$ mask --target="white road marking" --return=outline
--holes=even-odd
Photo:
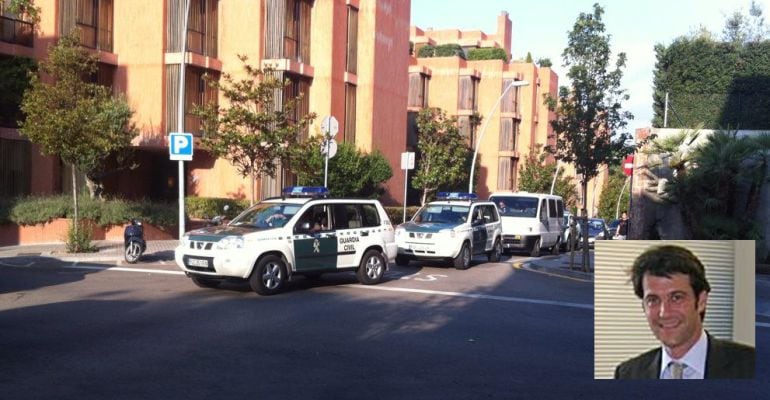
[[[116,267],[107,267],[91,266],[77,265],[77,263],[73,263],[72,265],[66,265],[62,267],[64,268],[79,269],[98,270],[116,271],[125,272],[155,273],[161,274],[178,275],[184,275],[184,271],[176,271],[153,269],[138,268]]]
[[[757,322],[756,325],[757,326],[759,327],[770,328],[770,323],[763,323]]]
[[[34,264],[34,261],[32,261],[26,264],[10,264],[8,263],[0,262],[0,265],[11,267],[28,267]]]
[[[529,299],[523,298],[512,297],[470,293],[439,291],[421,289],[403,288],[387,286],[369,286],[356,284],[354,285],[346,285],[347,287],[374,290],[413,293],[422,294],[439,295],[451,297],[456,297],[513,302],[536,304],[559,306],[592,310],[594,308],[592,304],[586,304],[566,302],[546,300]]]

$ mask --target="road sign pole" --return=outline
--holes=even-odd
[[[177,131],[180,133],[184,132],[184,121],[185,77],[186,55],[188,20],[189,16],[190,0],[185,0],[184,19],[181,33],[182,41],[180,51],[182,55],[182,59],[180,63],[179,87],[178,96],[178,112]],[[185,231],[184,176],[184,161],[180,160],[178,163],[178,192],[179,200],[178,239],[181,241]]]
[[[406,219],[407,196],[407,191],[408,173],[408,169],[404,169],[405,173],[404,184],[404,194],[403,215],[403,221],[401,222],[405,223]]]
[[[324,187],[328,188],[328,173],[329,153],[329,149],[331,140],[332,139],[328,138],[328,134],[327,132],[327,137],[325,143],[326,150],[325,153],[325,158],[324,179]]]

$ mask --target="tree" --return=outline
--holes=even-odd
[[[65,162],[73,166],[72,171],[75,237],[77,236],[78,210],[76,170],[85,173],[87,177],[102,168],[106,157],[119,152],[131,145],[131,140],[139,134],[130,122],[133,112],[124,99],[113,96],[110,88],[84,81],[82,77],[94,74],[97,69],[97,58],[80,47],[77,31],[61,38],[57,44],[50,48],[47,61],[43,62],[39,68],[51,78],[52,83],[45,83],[35,74],[30,74],[30,87],[24,94],[21,107],[25,117],[19,128],[20,133],[39,145],[44,154],[58,156]]]
[[[383,183],[392,177],[393,173],[389,163],[378,150],[371,153],[365,153],[357,149],[354,144],[344,142],[339,144],[337,153],[334,157],[329,159],[328,182],[328,187],[332,195],[338,197],[354,197],[377,198],[384,192]],[[320,141],[314,140],[315,145],[306,147],[303,159],[309,161],[298,169],[294,163],[298,177],[298,182],[303,185],[323,186],[324,178],[324,155],[319,151]]]
[[[461,184],[467,176],[468,157],[471,151],[468,146],[465,139],[459,133],[456,119],[447,117],[445,112],[438,108],[428,108],[420,111],[417,117],[418,139],[418,152],[416,171],[412,183],[414,188],[422,190],[422,204],[426,203],[429,195],[442,188],[447,188]]]
[[[665,187],[665,193],[668,200],[679,204],[682,217],[685,224],[689,229],[693,239],[717,240],[722,239],[762,239],[762,230],[758,220],[759,205],[762,194],[768,183],[767,169],[770,164],[770,135],[765,134],[751,137],[739,137],[736,131],[717,131],[707,137],[705,142],[691,150],[688,154],[679,157],[686,162],[677,163],[672,169],[677,172]],[[682,136],[683,143],[687,136]]]
[[[593,13],[581,13],[568,37],[568,44],[562,55],[571,87],[560,87],[558,99],[548,96],[546,103],[551,111],[555,111],[556,117],[551,123],[557,143],[549,149],[557,160],[573,164],[581,178],[582,199],[587,199],[588,181],[596,176],[601,165],[608,165],[619,161],[633,149],[624,144],[630,135],[622,131],[633,116],[628,111],[623,111],[621,102],[630,98],[620,87],[623,67],[626,61],[625,53],[618,54],[614,67],[610,65],[610,35],[606,34],[602,16],[605,10],[595,3]],[[588,260],[586,235],[584,241],[584,260]],[[588,215],[584,202],[582,216]]]
[[[741,10],[737,10],[727,17],[723,30],[722,37],[722,41],[738,46],[742,46],[749,43],[757,43],[763,40],[767,39],[769,32],[764,20],[762,6],[752,0],[749,10],[748,15],[744,14]]]
[[[536,62],[536,64],[540,67],[551,67],[552,65],[552,61],[549,59],[551,58],[539,58]]]
[[[41,10],[39,6],[36,5],[34,0],[10,0],[7,5],[7,9],[9,12],[17,15],[27,22],[31,22],[36,25],[40,22],[40,14]]]
[[[530,150],[520,171],[518,189],[522,191],[526,191],[536,193],[550,193],[551,187],[556,170],[557,164],[552,162],[550,163],[546,162],[549,153],[542,150],[542,144],[536,144]],[[554,194],[561,196],[564,202],[566,208],[573,209],[577,207],[578,194],[572,178],[564,176],[564,170],[560,168],[554,186]]]
[[[533,60],[532,56],[530,52],[527,52],[525,59],[525,62],[528,63],[532,63],[533,61]]]
[[[627,210],[630,199],[630,191],[627,185],[628,178],[623,172],[621,166],[617,165],[610,168],[609,179],[601,193],[599,204],[599,217],[609,221],[610,220],[618,218],[620,212]]]
[[[301,134],[317,115],[313,113],[298,116],[294,115],[300,97],[283,99],[281,108],[275,106],[276,94],[283,90],[288,83],[276,78],[276,72],[270,68],[260,69],[249,65],[247,56],[239,55],[246,74],[245,78],[237,80],[230,74],[223,74],[221,81],[205,77],[210,86],[217,89],[227,101],[227,108],[221,108],[214,102],[194,108],[193,113],[201,118],[203,135],[202,144],[216,157],[223,157],[232,163],[243,177],[250,177],[251,193],[250,202],[253,206],[255,200],[255,180],[260,176],[275,177],[279,165],[287,165],[292,158],[292,151],[301,141]]]

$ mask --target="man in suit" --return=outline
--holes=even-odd
[[[679,246],[664,245],[647,250],[636,259],[631,269],[631,277],[636,295],[642,300],[642,306],[651,330],[662,346],[619,364],[615,371],[615,379],[664,379],[753,378],[755,366],[755,348],[715,338],[702,329],[710,287],[706,279],[704,266],[692,252]]]

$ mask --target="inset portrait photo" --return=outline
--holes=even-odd
[[[755,371],[755,241],[596,241],[594,298],[595,304],[594,333],[595,379],[753,379]]]

